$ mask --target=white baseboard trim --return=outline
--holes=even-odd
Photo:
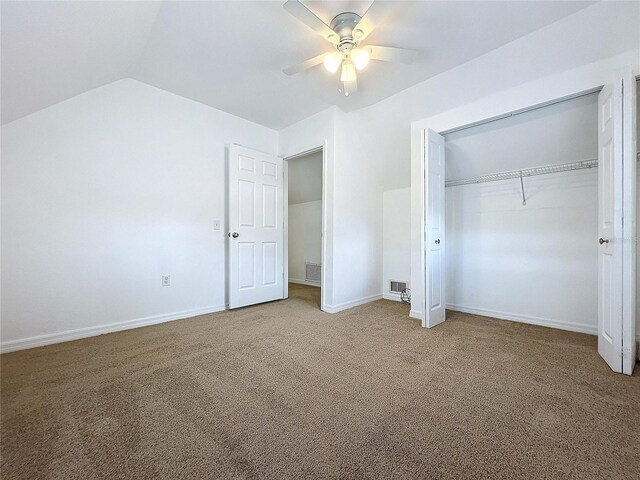
[[[446,308],[450,310],[477,315],[518,322],[570,331],[580,333],[584,333],[593,335],[597,335],[597,325],[590,325],[543,318],[512,313],[496,311],[488,309],[451,304],[447,304]]]
[[[401,297],[400,294],[399,294],[388,292],[384,293],[383,294],[383,298],[387,300],[390,300],[399,302],[401,301]]]
[[[359,299],[335,305],[325,305],[324,311],[328,313],[337,313],[347,309],[351,308],[371,302],[382,299],[383,295],[382,294],[370,295],[372,296],[363,297]]]
[[[318,283],[312,282],[300,279],[297,279],[289,278],[288,281],[290,283],[305,285],[319,288],[322,286]]]
[[[411,309],[409,313],[409,317],[412,318],[420,320],[424,319],[423,318],[422,312],[417,310]]]
[[[217,305],[208,307],[147,317],[98,326],[70,330],[63,332],[35,336],[22,339],[6,341],[0,344],[0,353],[5,353],[37,347],[80,339],[119,331],[126,330],[168,322],[197,316],[221,311],[225,310],[225,305]]]

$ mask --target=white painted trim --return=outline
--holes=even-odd
[[[330,281],[331,291],[333,288],[333,236],[328,240],[327,230],[329,221],[328,217],[333,208],[333,198],[329,198],[328,191],[328,186],[329,182],[328,177],[329,168],[328,157],[328,142],[325,138],[322,143],[322,170],[321,215],[321,279],[320,310],[325,311],[327,300],[327,296],[331,293],[331,298],[333,298],[333,291],[329,292],[327,285]],[[330,254],[327,250],[327,242],[331,242]],[[331,225],[333,225],[333,217],[331,217]],[[326,271],[330,271],[329,276],[326,275]],[[329,205],[331,205],[331,209],[329,211]]]
[[[372,295],[355,300],[339,304],[332,306],[327,305],[323,311],[330,313],[337,313],[344,310],[361,305],[378,300],[383,298],[383,294],[375,294],[377,295]]]
[[[289,179],[289,163],[283,158],[283,187],[284,191],[283,211],[284,238],[283,253],[283,299],[289,298],[289,293],[288,289],[289,281],[289,256],[288,252],[289,244],[289,220],[288,209],[289,203],[288,199],[289,193],[288,185]]]
[[[291,283],[304,285],[314,287],[320,288],[321,287],[321,283],[307,281],[303,279],[299,279],[289,278],[289,282]]]
[[[597,335],[598,331],[597,325],[582,324],[557,320],[499,311],[488,309],[451,304],[447,304],[446,308],[449,310],[472,314],[481,316],[490,317],[502,320],[506,320],[523,323],[581,333]]]
[[[636,256],[637,236],[636,188],[637,176],[637,132],[636,91],[637,87],[633,72],[633,67],[628,67],[621,74],[623,86],[622,143],[623,170],[622,195],[623,220],[622,235],[622,329],[623,374],[632,375],[638,354],[636,338],[638,334],[636,330],[636,291],[636,278],[637,260]]]
[[[387,300],[398,301],[396,302],[401,302],[401,295],[397,293],[388,292],[384,292],[386,293],[383,293],[383,298]]]
[[[411,309],[409,313],[409,317],[412,318],[416,319],[421,320],[423,316],[421,311]]]
[[[4,342],[0,343],[0,352],[5,353],[37,347],[80,339],[110,333],[158,324],[223,311],[225,310],[225,305],[217,305],[202,308],[146,317],[103,325],[70,330],[63,332],[42,335]]]

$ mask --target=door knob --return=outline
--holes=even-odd
[[[435,242],[435,244],[440,244],[440,239],[436,239]]]
[[[609,243],[609,239],[607,239],[599,238],[599,244],[601,245],[605,243]]]
[[[235,232],[234,232],[230,235],[234,238],[238,238],[239,237],[239,233]]]

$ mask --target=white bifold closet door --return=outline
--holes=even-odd
[[[446,299],[445,290],[445,152],[445,140],[443,136],[432,130],[426,130],[424,146],[426,179],[425,184],[425,249],[425,307],[422,326],[429,328],[444,322],[445,318]]]
[[[634,124],[633,118],[635,114],[634,80],[630,75],[628,79],[620,79],[604,88],[599,95],[598,142],[599,154],[598,179],[598,270],[598,351],[613,371],[630,374],[634,366],[635,326],[635,182],[636,161],[634,136],[629,127]]]
[[[284,298],[284,240],[283,197],[284,187],[282,158],[236,145],[230,145],[229,152],[228,218],[229,222],[229,259],[228,266],[229,308],[235,308]]]

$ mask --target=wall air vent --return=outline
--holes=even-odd
[[[321,264],[305,262],[305,281],[313,283],[321,283]]]
[[[390,292],[395,293],[400,293],[405,289],[407,288],[407,282],[395,281],[391,280],[390,283]]]

